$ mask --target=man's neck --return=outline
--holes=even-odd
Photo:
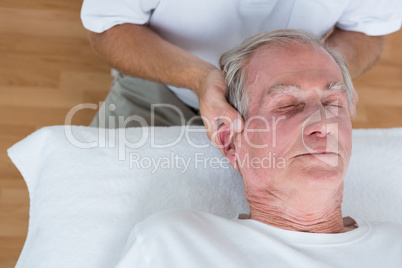
[[[254,200],[258,200],[258,202],[254,202],[248,198],[250,209],[250,218],[272,226],[288,230],[316,233],[340,233],[349,231],[354,229],[344,225],[341,209],[342,196],[334,199],[323,200],[319,198],[315,198],[302,202],[295,202],[295,205],[290,202],[285,202],[271,195],[270,198],[268,198],[262,202],[261,197]]]

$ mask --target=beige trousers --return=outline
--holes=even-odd
[[[94,118],[90,125],[94,127],[113,128],[139,127],[154,126],[173,126],[190,124],[193,125],[203,125],[199,112],[191,107],[183,103],[166,85],[129,76],[119,73],[113,82],[111,90],[102,106]]]

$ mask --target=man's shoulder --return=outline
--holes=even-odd
[[[217,225],[224,225],[230,223],[232,220],[221,217],[210,213],[193,210],[185,209],[170,209],[155,213],[150,216],[143,221],[136,225],[137,231],[145,232],[149,231],[152,232],[159,231],[157,232],[170,231],[182,231],[186,229],[202,229],[205,227],[212,228]]]
[[[368,223],[373,230],[382,232],[385,231],[400,234],[402,235],[402,224],[393,222],[388,222],[372,221],[368,221]]]
[[[398,223],[389,222],[369,221],[367,223],[370,229],[370,237],[372,238],[381,239],[385,239],[388,241],[398,241],[399,244],[401,240],[402,238],[402,224]]]
[[[174,221],[181,220],[191,220],[197,218],[197,219],[202,218],[208,219],[213,218],[220,218],[222,217],[206,212],[189,209],[186,209],[176,208],[174,209],[169,209],[160,211],[153,214],[145,219],[144,221],[150,221],[163,219],[171,221],[170,220]]]

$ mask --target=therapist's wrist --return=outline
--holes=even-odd
[[[196,94],[199,98],[202,95],[206,88],[206,84],[208,80],[212,73],[217,72],[222,72],[218,68],[211,64],[206,64],[198,70],[197,77],[193,79],[191,88]]]

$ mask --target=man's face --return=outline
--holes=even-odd
[[[339,194],[351,154],[351,125],[346,94],[342,87],[343,81],[341,72],[337,64],[325,50],[318,48],[294,46],[285,49],[262,47],[252,56],[247,67],[247,91],[250,100],[245,132],[233,138],[236,146],[237,164],[245,182],[246,191],[255,195],[269,191],[283,198],[303,198],[303,194],[318,194],[329,191],[335,194]]]

